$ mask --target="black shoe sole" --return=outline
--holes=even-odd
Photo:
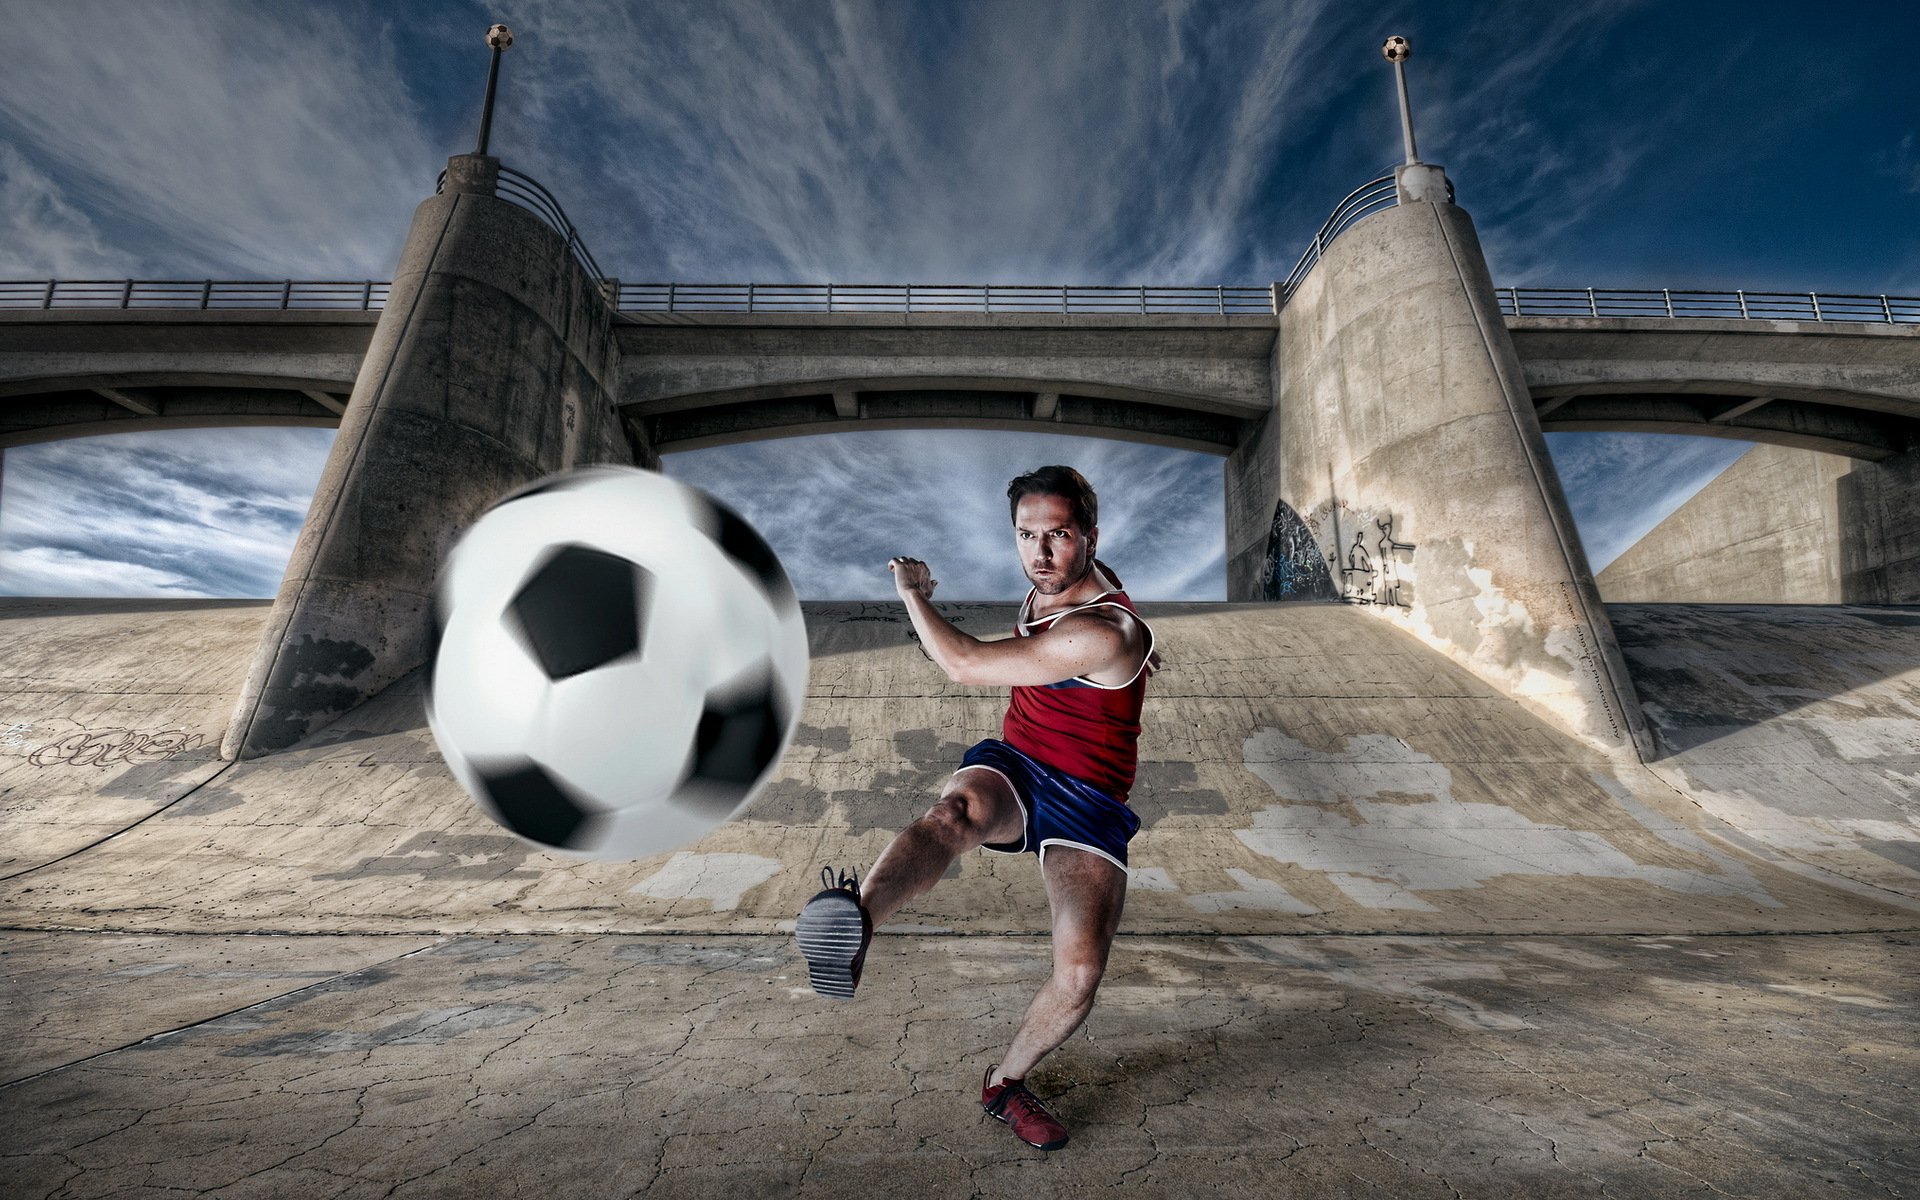
[[[862,910],[853,895],[842,888],[819,893],[805,906],[796,923],[796,934],[799,947],[808,964],[810,983],[817,994],[827,998],[852,999],[856,984],[853,967],[863,952],[866,939]]]

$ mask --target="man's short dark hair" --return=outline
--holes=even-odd
[[[1093,488],[1076,469],[1062,465],[1050,465],[1037,468],[1012,480],[1008,486],[1010,520],[1017,524],[1017,506],[1022,497],[1034,494],[1059,496],[1070,503],[1073,517],[1080,524],[1082,534],[1091,532],[1097,525],[1097,497]]]

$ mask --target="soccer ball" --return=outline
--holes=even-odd
[[[428,723],[453,774],[489,816],[542,848],[600,859],[630,859],[662,853],[697,839],[741,810],[779,763],[800,716],[809,669],[805,628],[793,589],[771,548],[743,519],[705,494],[660,474],[631,468],[594,467],[554,475],[507,495],[479,518],[450,551],[439,578],[427,700]]]
[[[1390,62],[1396,63],[1405,61],[1410,58],[1411,50],[1409,40],[1402,36],[1394,35],[1386,38],[1382,48],[1383,56]]]

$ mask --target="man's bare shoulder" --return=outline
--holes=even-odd
[[[1055,630],[1071,627],[1090,632],[1097,631],[1102,638],[1111,642],[1112,651],[1108,660],[1099,667],[1085,673],[1086,677],[1103,684],[1116,684],[1125,682],[1137,672],[1141,655],[1147,647],[1143,624],[1136,615],[1120,605],[1101,605],[1072,613],[1053,625]]]

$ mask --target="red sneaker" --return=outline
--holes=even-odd
[[[1023,1079],[1008,1079],[997,1085],[991,1085],[993,1068],[989,1067],[983,1079],[982,1106],[988,1114],[1010,1126],[1020,1140],[1038,1149],[1049,1151],[1064,1147],[1069,1139],[1066,1129],[1025,1086]]]

